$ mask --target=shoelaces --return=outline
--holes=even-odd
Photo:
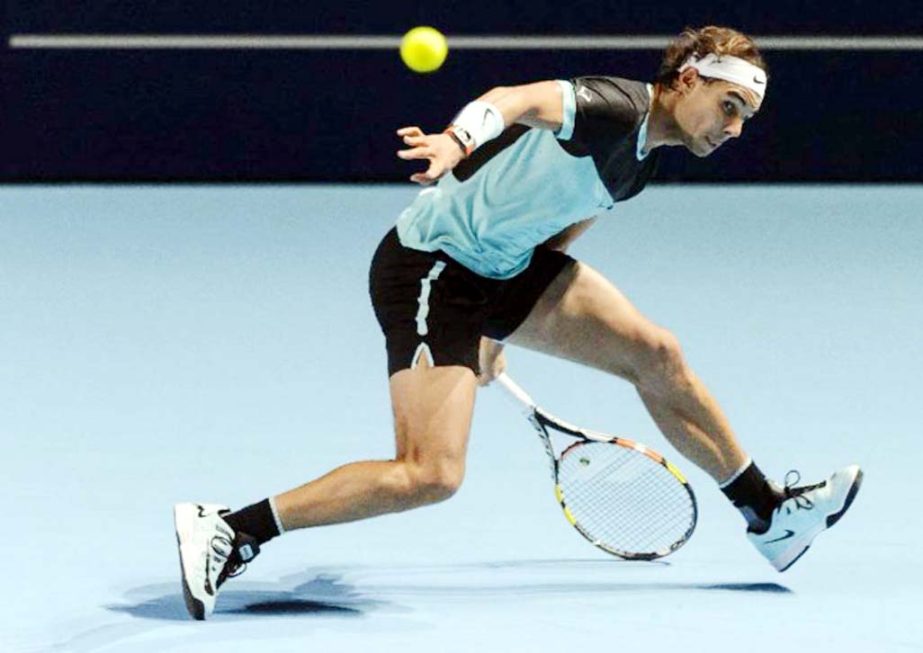
[[[214,559],[224,565],[218,576],[216,585],[220,587],[227,579],[237,577],[246,571],[247,564],[240,560],[238,555],[235,555],[235,545],[231,538],[222,532],[217,533],[219,534],[213,536],[211,542],[211,548],[215,555]]]
[[[233,549],[233,544],[230,538],[220,532],[211,538],[212,562],[225,566]]]
[[[826,480],[813,485],[797,486],[801,479],[800,471],[795,470],[789,470],[785,475],[783,492],[786,499],[793,498],[797,509],[812,509],[815,504],[807,497],[803,495],[807,492],[822,487],[826,484]]]

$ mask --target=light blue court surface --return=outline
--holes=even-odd
[[[743,522],[710,480],[666,445],[628,384],[520,349],[509,351],[510,373],[548,409],[582,425],[638,438],[672,457],[691,479],[700,501],[700,526],[690,543],[662,563],[621,563],[585,543],[563,520],[551,493],[545,456],[531,429],[497,389],[485,389],[478,398],[466,483],[456,498],[434,507],[360,523],[295,533],[269,544],[244,576],[226,584],[213,622],[187,621],[180,592],[170,505],[180,500],[221,501],[237,507],[302,483],[346,461],[392,455],[384,349],[367,296],[366,271],[373,249],[415,192],[411,187],[62,187],[0,188],[0,425],[4,532],[0,552],[6,599],[0,615],[0,651],[222,652],[717,651],[923,651],[919,461],[923,452],[923,187],[656,187],[608,215],[574,246],[573,253],[608,275],[644,312],[679,335],[691,364],[721,402],[744,443],[764,470],[779,479],[792,467],[813,481],[852,461],[864,465],[866,482],[849,514],[785,575],[774,572],[743,537]]]

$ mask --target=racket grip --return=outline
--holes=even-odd
[[[528,394],[504,372],[499,375],[496,379],[506,392],[508,396],[517,402],[525,415],[529,416],[536,410],[536,404]]]

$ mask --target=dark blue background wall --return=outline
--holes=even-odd
[[[649,80],[658,65],[659,51],[453,51],[440,72],[425,77],[406,71],[394,51],[48,51],[7,49],[4,44],[0,90],[0,181],[144,180],[400,180],[410,175],[409,165],[394,158],[396,127],[411,123],[439,130],[461,105],[491,86],[598,72]],[[3,35],[30,33],[95,33],[398,34],[417,24],[433,24],[451,35],[496,34],[669,34],[689,24],[727,23],[754,34],[871,36],[876,34],[923,36],[923,11],[916,2],[781,2],[747,5],[737,2],[634,3],[470,2],[463,5],[353,3],[344,6],[303,2],[79,2],[18,0],[4,5]],[[773,79],[765,107],[740,140],[705,161],[677,152],[667,158],[659,177],[666,180],[780,180],[923,181],[923,51],[766,51]]]

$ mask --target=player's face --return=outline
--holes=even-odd
[[[693,153],[700,157],[708,156],[731,138],[740,137],[745,122],[759,110],[760,102],[759,98],[749,90],[731,83],[718,80],[707,83],[701,78],[696,78],[676,108],[674,116],[682,134],[683,144]]]

